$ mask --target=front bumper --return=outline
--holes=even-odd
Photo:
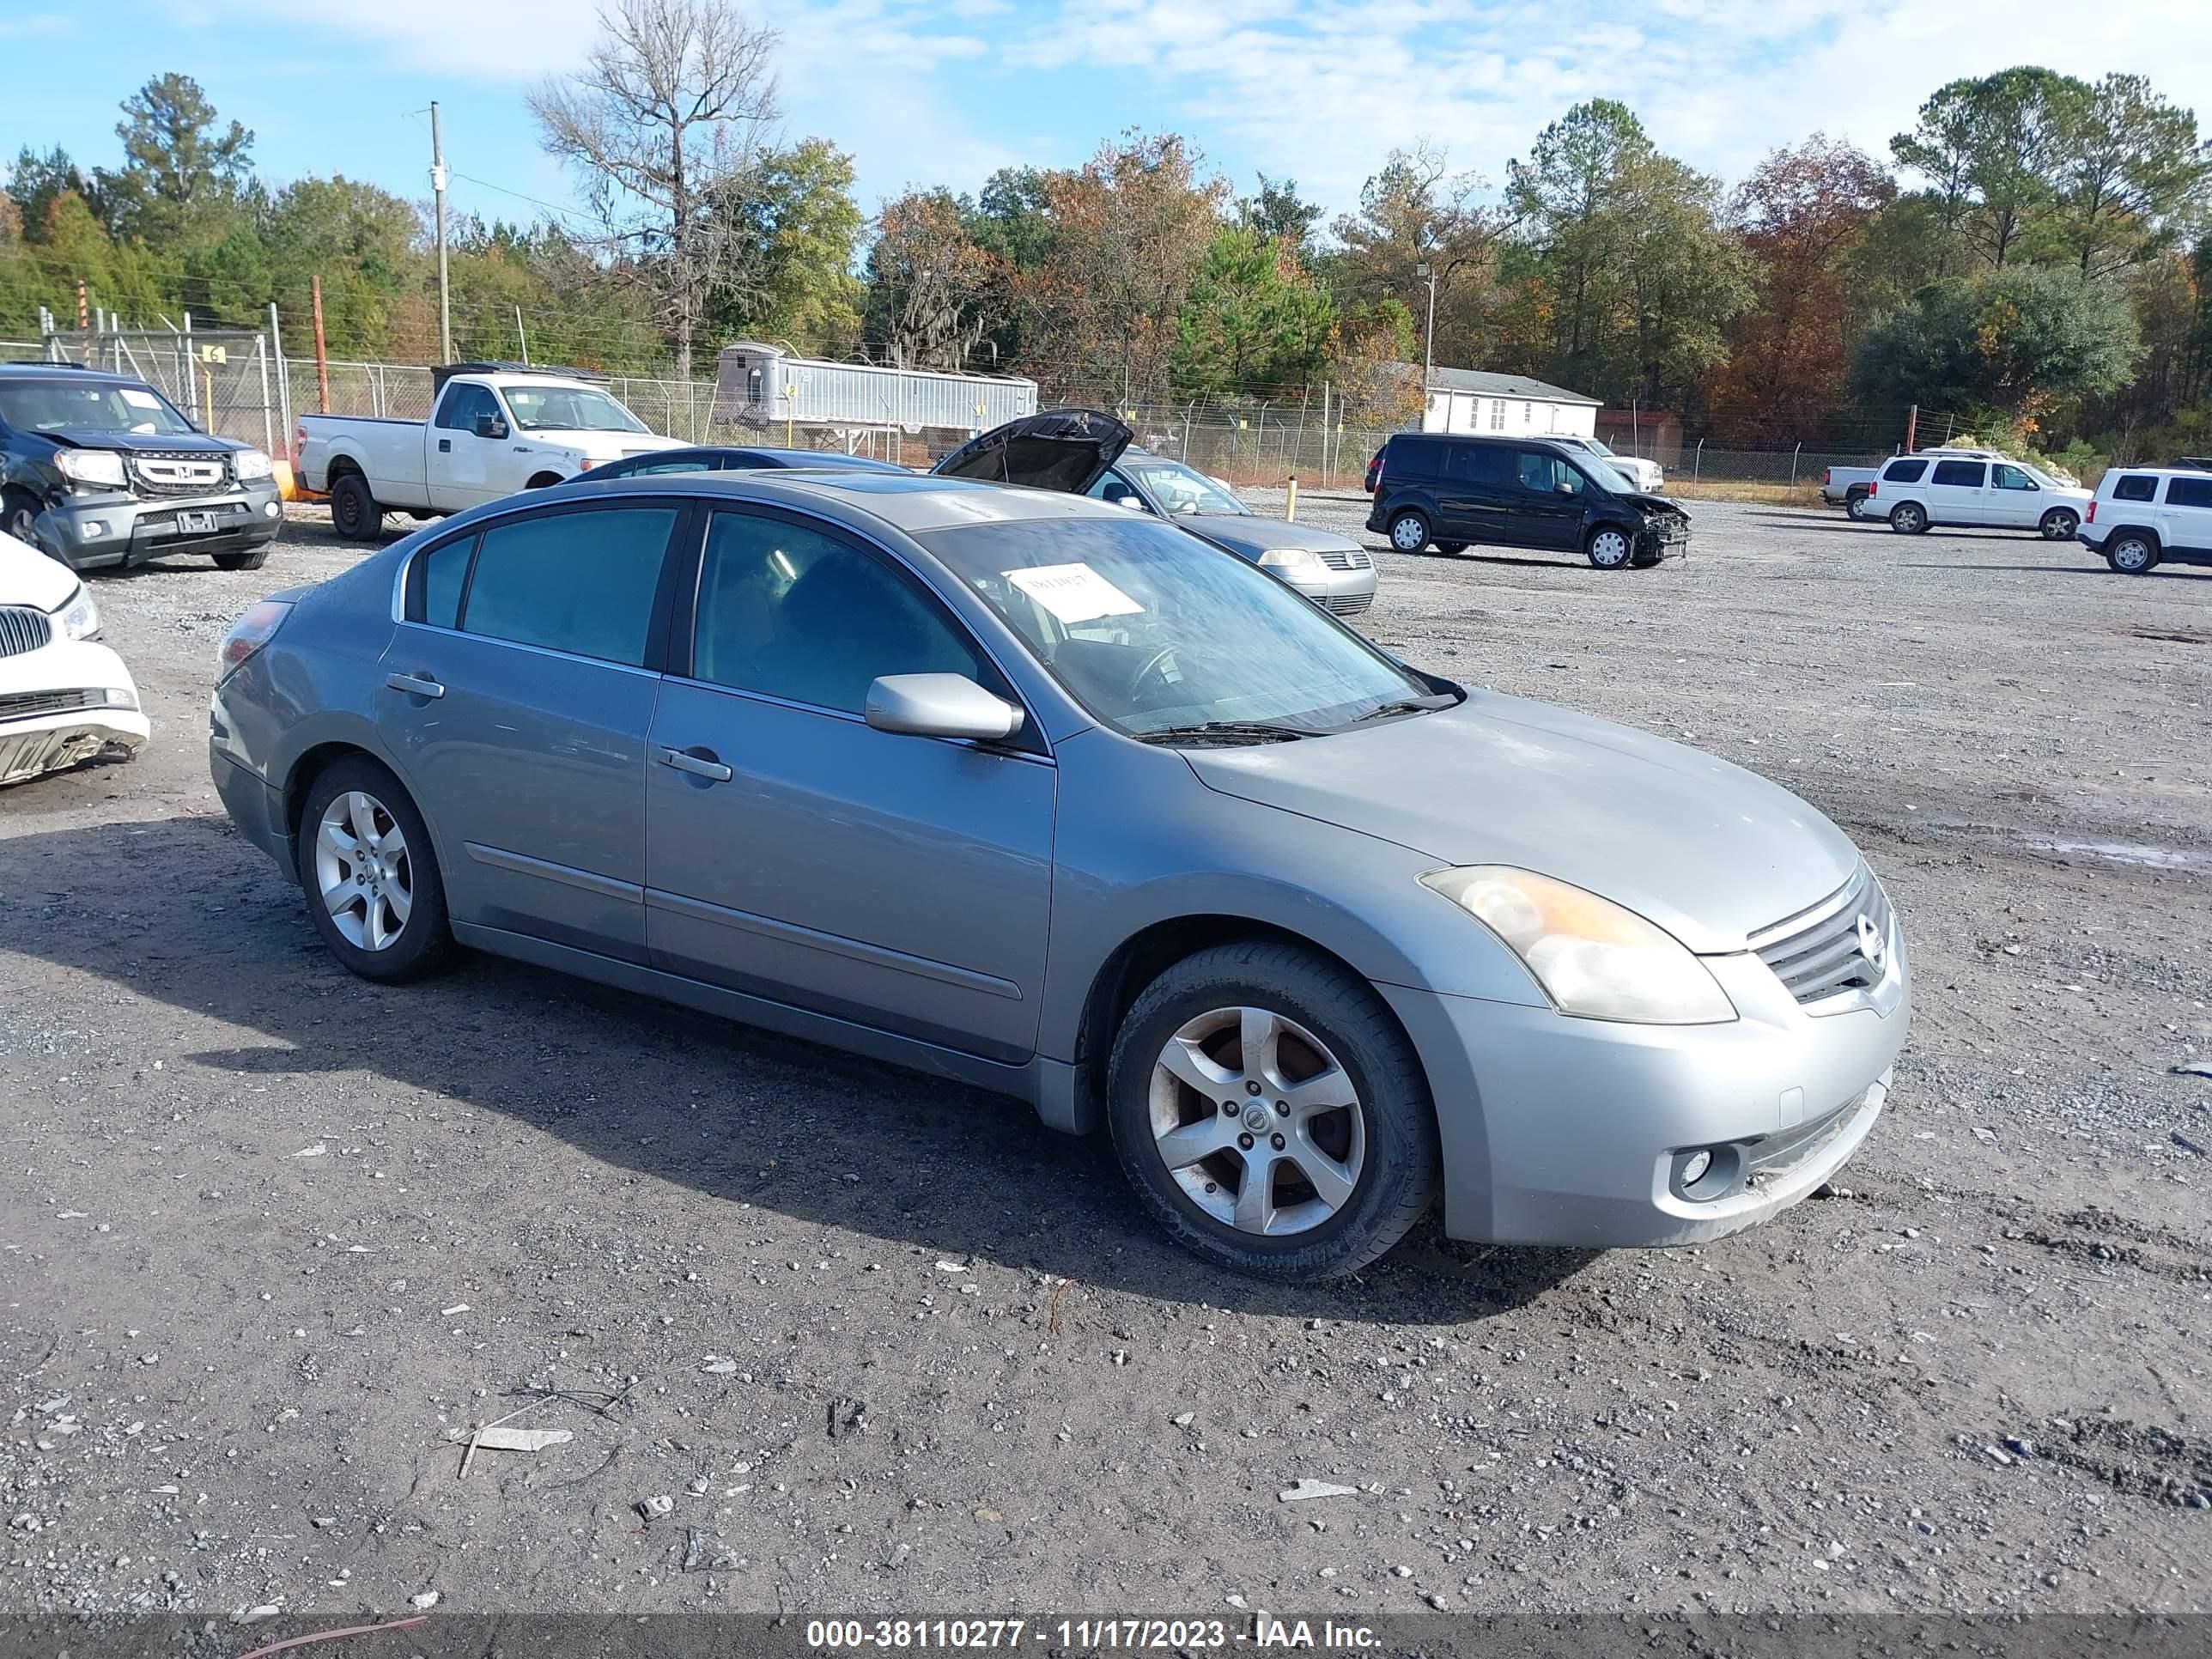
[[[1810,1015],[1753,954],[1704,959],[1740,1012],[1736,1022],[1707,1026],[1650,1027],[1569,1018],[1554,1011],[1380,985],[1428,1068],[1443,1153],[1448,1235],[1497,1243],[1589,1248],[1670,1246],[1702,1243],[1759,1223],[1807,1196],[1850,1159],[1879,1119],[1910,1018],[1910,968],[1893,922],[1889,975],[1873,993],[1838,1000],[1838,1012]],[[1736,1162],[1749,1179],[1709,1200],[1683,1196],[1679,1188],[1681,1156],[1703,1148]]]
[[[1671,556],[1686,556],[1689,550],[1690,526],[1687,518],[1645,522],[1636,535],[1633,562],[1638,564],[1656,563]]]
[[[128,759],[143,745],[151,732],[130,674],[112,650],[88,641],[58,643],[17,658],[0,659],[0,786],[15,783],[105,755]]]
[[[65,495],[52,502],[34,525],[46,550],[78,570],[134,566],[173,553],[207,554],[249,550],[273,539],[282,528],[282,508],[274,479],[258,480],[203,497],[145,499],[125,492]],[[216,527],[211,531],[180,531],[177,525],[179,514],[215,514]]]
[[[1376,590],[1376,573],[1370,564],[1368,568],[1340,571],[1326,568],[1317,572],[1273,573],[1314,602],[1341,617],[1363,614],[1371,606]]]

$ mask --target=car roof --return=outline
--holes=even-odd
[[[147,384],[138,377],[66,363],[31,362],[24,363],[0,363],[0,380],[52,380],[74,384],[99,384],[138,387]]]
[[[2200,478],[2208,477],[2207,470],[2202,467],[2162,464],[2133,465],[2115,463],[2109,465],[2103,477],[2109,478],[2122,475],[2154,476],[2170,477]]]
[[[1127,510],[1082,495],[926,474],[837,468],[815,470],[781,468],[632,476],[595,479],[588,472],[562,484],[532,493],[532,499],[580,501],[623,495],[692,496],[865,515],[908,533],[981,523],[1097,517],[1127,523]],[[512,507],[515,498],[508,497],[494,506]]]

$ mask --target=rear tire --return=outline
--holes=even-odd
[[[2158,548],[2148,536],[2138,532],[2124,532],[2112,537],[2106,544],[2105,553],[2109,567],[2116,573],[2130,575],[2146,575],[2159,562]]]
[[[1301,1283],[1352,1272],[1388,1251],[1431,1208],[1440,1181],[1434,1106],[1417,1054],[1370,988],[1308,950],[1249,940],[1205,950],[1168,969],[1138,997],[1115,1035],[1108,1081],[1108,1122],[1119,1158],[1144,1207],[1174,1241],[1219,1268]],[[1247,1030],[1265,1046],[1248,1054]]]
[[[1929,526],[1926,509],[1917,502],[1901,502],[1889,511],[1888,522],[1893,531],[1899,533],[1915,535],[1924,533]]]
[[[1389,526],[1389,535],[1393,550],[1406,554],[1419,554],[1430,544],[1431,532],[1430,524],[1425,514],[1416,510],[1407,510],[1392,515]]]
[[[258,569],[267,562],[271,549],[268,543],[252,549],[222,552],[210,556],[216,568],[227,571]]]
[[[2074,539],[2080,523],[2079,516],[2072,508],[2052,508],[2042,517],[2038,528],[2045,539],[2053,541],[2067,541]]]
[[[381,538],[383,510],[374,499],[366,478],[357,472],[348,471],[331,482],[330,494],[333,527],[343,539],[366,542]]]
[[[1855,521],[1864,522],[1873,516],[1869,496],[1862,490],[1848,495],[1845,505],[1847,517]]]
[[[360,977],[394,984],[426,976],[448,966],[459,951],[449,926],[441,875],[427,827],[402,784],[387,769],[364,755],[339,760],[317,776],[307,792],[296,826],[298,871],[315,929],[340,963]]]

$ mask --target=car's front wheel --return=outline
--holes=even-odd
[[[1120,1160],[1146,1208],[1176,1242],[1224,1269],[1301,1282],[1352,1272],[1390,1249],[1431,1206],[1439,1179],[1434,1110],[1419,1057],[1370,988],[1315,955],[1291,945],[1253,940],[1204,950],[1167,969],[1136,1000],[1114,1042],[1109,1076],[1109,1124]]]
[[[389,770],[365,756],[337,762],[319,775],[306,793],[298,824],[300,870],[313,924],[329,948],[349,970],[372,980],[392,983],[422,976],[445,965],[455,952],[439,872],[427,827],[402,784]]]
[[[1587,557],[1592,565],[1601,569],[1617,569],[1629,564],[1634,550],[1627,533],[1615,527],[1601,526],[1591,535],[1586,547]]]
[[[2074,539],[2079,526],[2079,516],[2072,508],[2052,508],[2042,517],[2039,528],[2044,538],[2052,541],[2066,541]]]
[[[1863,522],[1873,515],[1870,498],[1862,491],[1848,495],[1845,505],[1847,517],[1852,520]]]
[[[1463,541],[1440,541],[1434,543],[1438,552],[1449,556],[1456,556],[1466,551],[1470,544]]]
[[[254,548],[216,553],[210,556],[216,568],[228,571],[258,569],[265,564],[270,556],[270,544],[264,543]]]
[[[1424,514],[1417,511],[1407,510],[1395,514],[1389,522],[1389,533],[1392,547],[1401,553],[1415,554],[1423,550],[1430,543],[1431,532],[1429,522]]]

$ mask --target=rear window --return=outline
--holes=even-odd
[[[2167,505],[2202,508],[2212,507],[2212,477],[2197,478],[2175,477],[2169,481],[2166,497]]]
[[[1390,440],[1386,450],[1384,469],[1386,475],[1409,475],[1430,477],[1438,477],[1442,471],[1443,446],[1432,439],[1397,436]]]
[[[1446,475],[1455,481],[1482,484],[1504,484],[1512,477],[1514,452],[1500,446],[1477,444],[1451,445],[1447,455]]]
[[[2154,501],[2159,481],[2154,476],[2129,475],[2120,477],[2113,489],[2113,498],[2117,500],[2143,502]]]
[[[622,507],[553,514],[499,522],[484,530],[466,589],[460,625],[468,633],[635,666],[642,665],[663,557],[678,516],[672,507]]]
[[[1896,483],[1915,483],[1921,479],[1927,469],[1927,461],[1920,459],[1908,459],[1892,462],[1881,475],[1882,481]]]
[[[1985,483],[1987,469],[1984,464],[1978,461],[1943,460],[1936,464],[1931,482],[1939,486],[1979,488]]]

